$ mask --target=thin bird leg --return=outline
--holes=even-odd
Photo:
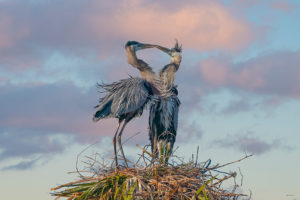
[[[153,159],[156,159],[158,154],[157,147],[157,128],[155,124],[154,127],[154,135],[152,131],[152,138],[153,136],[152,141],[152,149]]]
[[[113,140],[114,151],[115,159],[115,163],[117,169],[118,167],[117,152],[116,149],[116,137],[121,123],[119,120],[118,124],[117,129],[114,135]]]
[[[121,140],[121,136],[125,127],[128,122],[126,121],[125,121],[121,129],[121,130],[118,135],[118,144],[122,155],[126,166],[127,168],[128,166],[124,153],[122,146]]]

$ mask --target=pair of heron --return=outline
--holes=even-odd
[[[118,118],[118,126],[113,138],[114,151],[116,166],[118,166],[116,143],[117,141],[125,164],[128,167],[121,142],[121,137],[127,123],[131,121],[133,118],[141,116],[146,105],[150,102],[149,125],[149,137],[151,144],[152,153],[157,156],[157,152],[158,142],[163,143],[169,148],[168,154],[171,154],[176,136],[178,120],[178,110],[180,102],[177,96],[178,92],[174,85],[175,73],[178,69],[181,62],[181,56],[182,48],[179,46],[177,40],[174,47],[170,49],[159,45],[145,44],[134,41],[128,41],[125,46],[128,63],[139,70],[141,77],[130,77],[126,79],[120,80],[111,84],[98,84],[107,94],[99,100],[99,105],[95,106],[97,110],[93,119],[95,122],[101,119],[110,118]],[[147,48],[156,48],[168,54],[171,58],[171,62],[165,66],[160,71],[158,76],[147,63],[142,60],[137,58],[136,51]],[[122,121],[123,123],[121,128]]]

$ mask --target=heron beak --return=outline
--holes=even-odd
[[[157,45],[155,45],[155,47],[161,50],[171,56],[171,50],[167,48]]]
[[[148,44],[144,44],[140,43],[135,46],[135,51],[142,50],[140,49],[152,48],[156,46],[154,45]]]
[[[156,46],[157,45],[147,44],[140,44],[139,48],[140,46],[140,49],[152,48]]]

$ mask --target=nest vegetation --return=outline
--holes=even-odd
[[[90,176],[83,176],[81,172],[77,170],[80,179],[76,181],[67,183],[51,189],[52,195],[59,199],[64,197],[68,200],[148,200],[172,200],[226,200],[251,199],[251,195],[242,194],[240,189],[243,177],[240,171],[241,180],[237,183],[236,178],[238,173],[221,171],[224,167],[241,161],[253,155],[246,155],[242,158],[238,160],[221,165],[219,164],[212,165],[210,159],[204,162],[198,162],[198,156],[199,146],[195,157],[187,162],[184,162],[182,158],[172,155],[168,157],[166,152],[160,150],[158,159],[154,158],[155,156],[148,152],[146,148],[139,147],[142,151],[137,161],[135,162],[126,161],[132,165],[128,168],[123,166],[115,167],[113,161],[108,163],[103,161],[101,163],[96,156],[90,157],[86,155],[86,163]],[[222,184],[230,179],[234,182],[225,188],[231,188],[225,190]]]

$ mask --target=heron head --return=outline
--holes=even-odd
[[[128,41],[125,46],[126,50],[128,48],[130,48],[130,50],[135,51],[141,50],[142,49],[155,47],[155,45],[147,44],[140,43],[136,41]]]
[[[177,39],[174,47],[170,49],[157,45],[156,47],[161,50],[168,54],[170,57],[171,55],[171,61],[173,62],[180,63],[182,58],[182,45],[179,45]]]
[[[169,54],[171,57],[171,61],[177,63],[179,63],[180,64],[182,57],[181,49],[179,52],[177,49],[173,48],[170,50],[170,54]]]

